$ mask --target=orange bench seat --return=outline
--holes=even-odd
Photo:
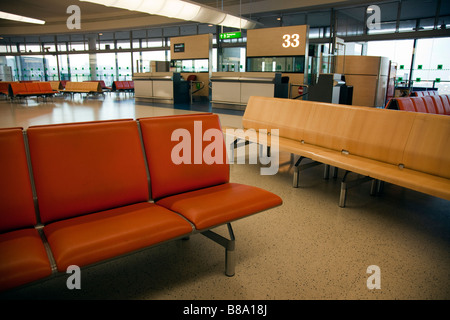
[[[231,221],[283,204],[281,198],[265,190],[255,187],[229,183],[229,168],[226,162],[215,165],[178,165],[166,160],[171,158],[171,130],[180,126],[192,129],[194,122],[202,122],[204,130],[215,129],[221,134],[218,115],[210,114],[188,115],[154,118],[114,120],[52,125],[31,126],[25,132],[20,128],[0,131],[0,149],[8,151],[0,153],[0,254],[0,291],[33,282],[59,272],[65,273],[70,265],[82,267],[111,259],[165,242],[187,237],[193,234],[200,233],[227,248],[226,275],[234,275],[234,235],[228,240],[215,233],[210,229],[226,223],[231,231]],[[29,174],[29,166],[33,172],[32,179]],[[226,156],[225,145],[222,141],[224,155]],[[167,143],[167,147],[161,148],[161,143]]]
[[[30,179],[22,128],[12,128],[8,129],[0,129],[0,177],[0,291],[10,289],[51,275],[52,269],[43,240],[35,226],[37,222]]]
[[[386,109],[400,110],[405,111],[426,113],[430,113],[444,115],[450,115],[450,95],[444,94],[439,95],[431,95],[412,97],[399,97],[390,99],[386,105]]]

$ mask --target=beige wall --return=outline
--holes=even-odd
[[[287,56],[306,55],[307,51],[308,37],[309,28],[306,24],[301,26],[296,26],[272,28],[254,29],[247,31],[247,57],[266,56]],[[289,35],[290,46],[284,48],[283,44],[287,46],[287,37],[284,38],[285,35]],[[296,46],[296,38],[295,34],[298,34],[298,46]]]
[[[170,39],[170,43],[171,57],[172,60],[185,59],[209,59],[210,55],[210,51],[212,48],[212,34],[205,34],[201,35],[190,36],[178,37],[174,37]],[[178,43],[185,43],[185,48],[184,52],[174,52],[174,44]]]

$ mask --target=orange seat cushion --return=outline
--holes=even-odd
[[[68,266],[75,265],[81,267],[162,242],[188,234],[192,232],[192,226],[184,219],[175,213],[152,203],[145,202],[122,207],[52,223],[44,227],[44,231],[54,255],[59,272],[65,272]]]
[[[42,241],[37,231],[32,228],[0,234],[0,290],[2,291],[44,278],[52,274],[51,268],[47,254]]]
[[[226,183],[224,184],[168,197],[158,201],[157,204],[176,212],[184,216],[195,225],[196,229],[201,230],[206,229],[232,221],[282,204],[281,198],[270,192],[257,187],[233,183]]]

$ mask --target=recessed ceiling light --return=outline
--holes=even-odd
[[[39,24],[45,24],[45,21],[37,19],[27,17],[13,14],[0,11],[0,19],[4,19],[16,21],[21,22]]]

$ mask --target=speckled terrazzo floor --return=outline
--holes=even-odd
[[[283,198],[283,206],[234,222],[233,227],[236,238],[236,273],[234,277],[224,276],[224,249],[200,234],[189,239],[172,242],[82,270],[82,290],[68,290],[66,286],[66,274],[1,295],[0,299],[105,299],[198,300],[203,299],[228,300],[391,299],[450,299],[450,202],[392,185],[386,184],[382,196],[369,196],[370,183],[349,190],[346,209],[338,207],[341,171],[337,179],[324,180],[322,165],[301,172],[300,188],[292,188],[292,165],[283,165],[275,176],[261,176],[259,165],[233,164],[231,168],[231,181],[258,186],[274,192]],[[0,101],[0,127],[24,126],[39,124],[84,121],[115,118],[135,118],[180,113],[197,112],[190,109],[178,109],[137,103],[130,97],[108,97],[103,100],[71,100],[58,98],[46,103],[25,102],[12,104],[7,101]],[[366,271],[369,265],[379,265],[381,289],[368,289],[367,282],[369,275]],[[220,114],[222,124],[230,126],[240,125],[240,116],[224,110]],[[279,158],[282,163],[290,160],[290,155],[282,153]],[[216,231],[226,235],[226,227],[219,227]]]

